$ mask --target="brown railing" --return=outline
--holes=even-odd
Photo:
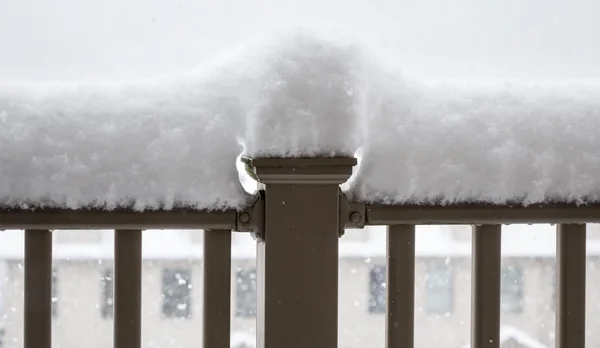
[[[266,186],[258,195],[254,205],[243,211],[206,212],[185,210],[138,212],[125,210],[109,211],[87,210],[21,210],[7,209],[0,211],[0,229],[25,229],[25,348],[51,348],[52,229],[115,229],[115,249],[114,348],[141,348],[141,258],[143,229],[205,229],[204,254],[204,348],[230,348],[231,230],[253,232],[259,240],[257,264],[258,308],[257,329],[258,347],[275,348],[338,347],[338,241],[345,227],[361,227],[365,225],[387,225],[387,286],[386,347],[412,348],[414,340],[415,225],[423,224],[473,224],[471,348],[499,348],[501,225],[511,223],[557,223],[557,283],[556,348],[583,348],[585,344],[585,271],[586,223],[600,222],[600,206],[560,204],[521,206],[474,204],[442,206],[382,206],[348,202],[338,188],[352,174],[353,158],[317,158],[313,159],[246,159],[247,164],[256,178]]]

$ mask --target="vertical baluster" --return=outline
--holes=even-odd
[[[25,230],[25,248],[24,311],[24,348],[51,348],[51,317],[52,297],[51,293],[52,283],[52,233],[48,230]]]
[[[585,328],[586,264],[586,224],[558,224],[557,229],[557,299],[556,322],[556,348],[585,348]]]
[[[482,225],[473,227],[472,244],[472,285],[471,348],[499,348],[500,312],[501,233],[501,225]]]
[[[204,233],[204,269],[203,276],[204,280],[203,315],[203,336],[204,348],[230,348],[231,288],[231,230],[211,230]]]
[[[142,260],[142,230],[115,230],[114,253],[114,286],[115,290],[114,297],[114,348],[141,348],[141,304]]]
[[[386,347],[391,348],[399,347],[410,348],[414,347],[414,308],[415,254],[415,225],[395,225],[387,227],[387,271],[386,294]]]

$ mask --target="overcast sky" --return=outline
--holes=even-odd
[[[31,80],[64,79],[68,80],[137,78],[189,70],[223,50],[261,32],[294,26],[342,28],[368,39],[376,46],[383,47],[406,72],[429,78],[600,78],[600,26],[597,22],[600,4],[597,0],[293,0],[126,0],[0,0],[0,80],[24,79]]]

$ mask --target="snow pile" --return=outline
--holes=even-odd
[[[364,112],[364,98],[366,85],[365,66],[366,62],[360,48],[350,43],[318,37],[303,31],[284,35],[272,44],[262,46],[257,55],[256,78],[260,83],[253,92],[254,101],[247,111],[247,129],[244,141],[247,154],[255,157],[337,156],[352,156],[362,141],[359,123]]]
[[[69,208],[96,208],[171,209],[177,206],[200,209],[238,208],[247,203],[236,169],[236,158],[243,150],[250,156],[352,155],[360,142],[354,131],[358,113],[354,104],[361,84],[361,55],[355,46],[318,38],[309,32],[301,30],[261,39],[188,74],[135,82],[22,84],[0,82],[0,207],[37,206]]]
[[[0,199],[0,206],[37,206],[71,208],[87,207],[109,209],[124,207],[136,209],[169,209],[179,206],[192,208],[219,209],[244,205],[246,199],[239,181],[235,161],[242,149],[236,140],[236,127],[243,120],[234,103],[228,102],[230,88],[222,88],[208,76],[202,80],[191,77],[129,83],[110,83],[91,85],[82,85],[58,83],[39,86],[21,85],[0,85]]]
[[[388,73],[374,91],[368,117],[368,139],[363,150],[362,162],[356,179],[352,184],[352,195],[355,199],[374,203],[393,204],[413,203],[418,204],[440,204],[474,202],[530,204],[555,201],[580,203],[600,201],[600,137],[600,89],[597,85],[504,83],[488,84],[441,83],[420,83]]]
[[[253,157],[353,156],[360,147],[362,161],[348,193],[357,200],[380,204],[485,202],[496,203],[529,203],[553,201],[600,201],[600,136],[600,90],[597,86],[561,85],[427,83],[410,79],[365,52],[363,47],[300,30],[291,32],[247,46],[218,61],[181,76],[164,77],[146,81],[85,84],[54,83],[39,85],[8,83],[0,84],[0,205],[10,207],[27,205],[74,208],[91,207],[100,208],[169,209],[180,206],[201,209],[239,208],[248,202],[236,172],[236,157],[243,151]]]

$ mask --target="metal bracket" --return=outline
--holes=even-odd
[[[265,240],[265,230],[264,226],[265,222],[265,200],[266,192],[263,190],[258,190],[254,203],[249,207],[237,213],[236,231],[243,232],[251,232],[254,239],[260,242]],[[364,228],[365,224],[366,209],[364,203],[350,203],[340,188],[339,193],[339,237],[343,237],[345,228]]]
[[[365,205],[362,203],[350,203],[347,198],[344,194],[340,188],[339,193],[339,237],[343,236],[346,228],[364,228],[365,224],[365,218],[366,214]]]
[[[265,207],[265,190],[259,190],[255,196],[256,198],[254,202],[250,207],[238,212],[236,224],[236,231],[243,232],[250,232],[255,240],[260,241],[264,241]]]

